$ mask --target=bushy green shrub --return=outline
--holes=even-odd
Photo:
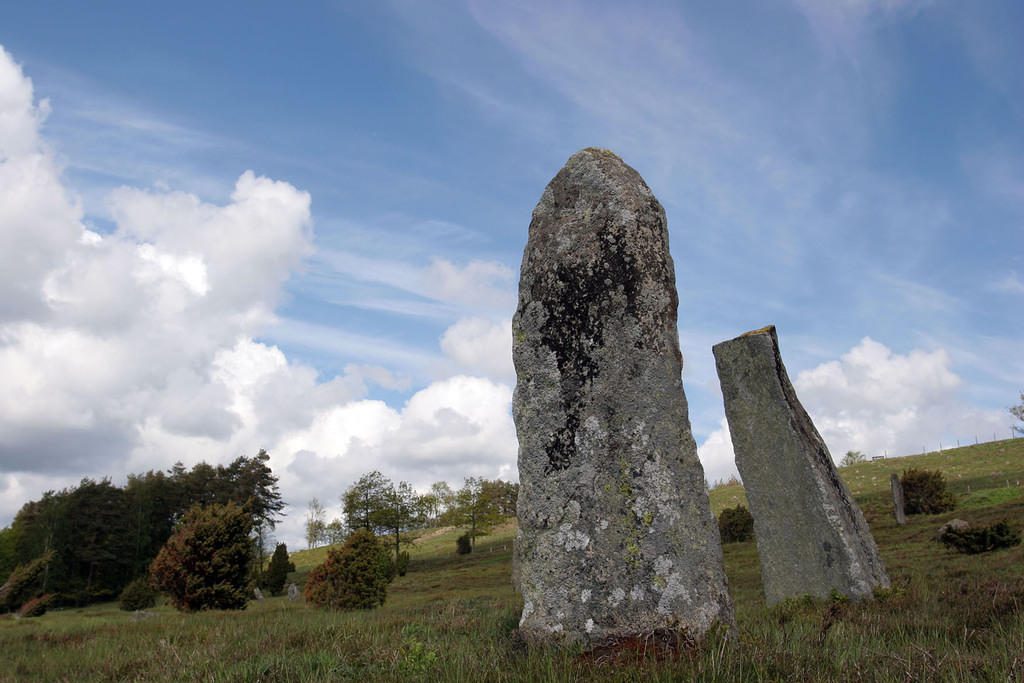
[[[380,546],[381,570],[385,577],[386,581],[390,584],[397,575],[397,564],[395,559],[391,554],[391,547],[389,542],[379,540]]]
[[[11,612],[39,595],[42,590],[42,580],[46,569],[56,554],[52,550],[26,564],[16,566],[0,589],[0,612]]]
[[[151,585],[168,593],[172,604],[180,611],[193,611],[207,609],[245,609],[250,593],[248,586],[249,564],[252,553],[249,536],[252,526],[252,515],[237,504],[229,503],[224,505],[213,504],[202,508],[196,505],[191,508],[151,564]]]
[[[1019,545],[1021,541],[1020,533],[1011,528],[1005,519],[992,525],[988,526],[959,530],[952,528],[945,531],[939,540],[945,545],[961,553],[970,554],[975,554]]]
[[[121,610],[130,611],[142,610],[155,606],[157,594],[150,586],[148,580],[144,577],[139,577],[127,584],[119,596],[119,605]]]
[[[718,518],[718,524],[722,543],[750,541],[754,536],[753,517],[745,506],[738,505],[734,508],[728,508],[722,511]]]
[[[265,586],[272,595],[280,595],[283,591],[287,578],[288,573],[295,570],[294,564],[290,562],[286,544],[280,542],[276,547],[269,564],[266,576]]]
[[[313,569],[308,578],[304,590],[304,596],[308,603],[321,607],[342,610],[357,609],[370,609],[385,603],[387,582],[383,566],[390,563],[390,559],[371,531],[361,529],[351,534],[341,549],[329,548],[326,561]]]
[[[467,532],[457,538],[456,545],[457,543],[457,554],[463,555],[468,554],[472,551],[470,534]]]
[[[23,618],[38,617],[45,614],[53,596],[51,594],[47,594],[31,599],[20,607],[17,613],[18,616]]]
[[[947,490],[944,477],[940,471],[910,469],[904,471],[900,479],[903,490],[905,503],[905,513],[910,514],[937,514],[955,509],[956,505],[956,496],[951,492]]]
[[[410,556],[407,551],[403,551],[398,554],[396,562],[396,571],[399,576],[404,576],[407,574],[410,560]]]

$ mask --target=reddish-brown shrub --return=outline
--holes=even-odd
[[[53,594],[46,594],[41,596],[31,599],[20,607],[17,612],[18,616],[23,618],[38,617],[44,615],[53,597]]]

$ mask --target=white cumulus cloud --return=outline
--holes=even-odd
[[[83,476],[113,476],[116,481],[128,473],[167,468],[176,461],[222,463],[267,447],[284,496],[293,507],[279,534],[290,543],[301,537],[301,507],[314,494],[329,504],[359,475],[374,469],[422,487],[442,478],[458,484],[464,476],[514,476],[516,447],[511,408],[508,325],[471,317],[455,322],[440,342],[450,364],[444,377],[414,393],[400,410],[367,397],[369,384],[393,391],[407,391],[412,380],[392,367],[351,364],[335,377],[322,377],[315,368],[288,358],[280,347],[256,340],[272,327],[284,284],[314,250],[310,195],[285,182],[242,172],[226,202],[210,202],[186,192],[120,187],[105,198],[115,229],[105,232],[83,224],[82,209],[64,185],[60,169],[40,132],[48,106],[34,103],[32,83],[0,47],[0,459],[0,525],[7,523],[22,504],[50,489],[73,485]],[[414,267],[407,287],[478,311],[512,302],[510,269],[494,262],[472,261],[462,267],[438,259],[428,268]],[[390,350],[382,340],[366,338],[360,342],[383,351],[383,359],[405,358],[420,373],[439,362],[435,355]]]
[[[457,369],[468,373],[479,374],[499,380],[514,381],[515,373],[512,363],[512,343],[511,320],[494,321],[478,317],[462,318],[445,331],[440,340],[441,350]]]

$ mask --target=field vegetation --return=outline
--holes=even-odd
[[[794,600],[770,609],[764,605],[755,541],[724,545],[725,563],[737,616],[737,633],[713,633],[699,646],[668,653],[653,640],[586,653],[564,648],[526,649],[515,635],[522,601],[509,584],[514,521],[493,527],[468,555],[455,554],[456,538],[467,531],[462,527],[418,531],[414,542],[403,546],[410,554],[409,572],[389,585],[385,605],[373,610],[342,612],[316,609],[283,596],[249,603],[246,610],[180,613],[165,603],[146,611],[152,616],[125,613],[114,603],[51,611],[37,618],[0,617],[0,680],[263,680],[268,681],[379,680],[736,681],[789,680],[836,680],[1003,681],[1024,679],[1024,546],[975,555],[958,554],[934,540],[937,527],[956,517],[979,527],[1005,520],[1017,531],[1024,525],[1024,438],[896,459],[858,463],[839,470],[863,510],[886,563],[893,586],[866,602]],[[957,500],[957,509],[935,515],[910,515],[905,526],[896,525],[891,512],[888,476],[910,468],[941,471]],[[287,577],[302,586],[314,567],[326,559],[328,547],[290,554],[296,570]],[[741,486],[733,484],[711,490],[712,509],[717,512],[746,503]]]

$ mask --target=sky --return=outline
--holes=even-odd
[[[639,171],[666,209],[679,294],[679,330],[692,429],[710,483],[736,473],[711,346],[772,323],[795,390],[838,461],[848,450],[889,457],[1011,436],[1009,412],[1024,383],[1024,5],[1009,0],[974,3],[907,0],[792,0],[774,3],[482,1],[64,3],[0,3],[0,526],[9,524],[22,504],[88,476],[123,483],[128,474],[203,462],[224,463],[266,447],[288,508],[276,536],[303,548],[302,517],[314,496],[339,515],[339,496],[357,477],[373,469],[422,489],[439,480],[517,477],[510,325],[531,212],[546,185],[573,152],[588,146],[608,147]]]

